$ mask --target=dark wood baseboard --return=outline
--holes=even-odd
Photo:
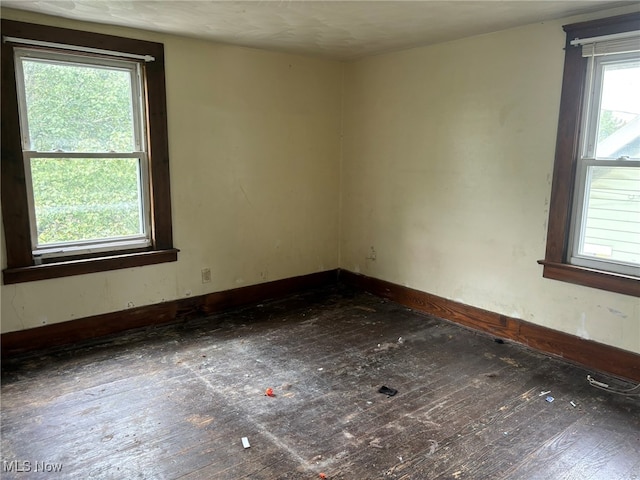
[[[33,351],[73,344],[138,328],[170,324],[220,312],[227,309],[251,304],[334,283],[338,280],[345,284],[356,287],[406,306],[501,338],[510,340],[598,371],[635,381],[640,381],[640,355],[627,351],[588,340],[521,320],[467,305],[424,292],[344,270],[336,269],[219,292],[120,311],[14,332],[9,332],[1,335],[1,353],[4,358]]]
[[[569,334],[489,311],[467,305],[424,292],[340,269],[339,279],[347,285],[351,285],[406,306],[501,338],[510,340],[595,370],[634,381],[640,382],[640,355],[625,350],[584,339]]]
[[[138,328],[169,324],[223,311],[227,309],[255,303],[288,295],[309,289],[337,283],[338,269],[326,271],[218,292],[145,306],[68,321],[20,331],[4,333],[0,336],[2,357],[6,358],[15,355],[48,348],[69,345]]]

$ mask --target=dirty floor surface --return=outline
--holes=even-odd
[[[640,396],[626,397],[597,390],[586,383],[587,371],[571,365],[410,310],[385,300],[341,287],[331,287],[174,326],[133,333],[88,345],[3,362],[2,388],[2,478],[99,479],[313,479],[411,479],[640,479]],[[594,373],[596,378],[621,388],[633,386]],[[398,390],[394,397],[377,392],[382,385]],[[273,388],[274,397],[264,396],[266,388]],[[243,448],[242,437],[246,437],[251,447]]]

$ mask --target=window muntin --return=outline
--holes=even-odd
[[[17,88],[33,250],[34,257],[56,257],[151,246],[149,179],[145,137],[146,127],[143,103],[142,67],[139,62],[26,48],[15,48]]]
[[[590,56],[587,71],[585,94],[583,105],[583,134],[576,169],[576,180],[570,250],[570,264],[599,269],[627,275],[640,276],[640,167],[640,97],[637,93],[640,89],[640,53]]]

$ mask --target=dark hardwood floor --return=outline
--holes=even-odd
[[[604,480],[640,478],[640,396],[630,397],[597,390],[589,385],[581,368],[416,312],[390,302],[339,285],[173,326],[144,330],[88,344],[3,361],[2,392],[2,478],[155,479],[318,479],[323,473],[327,479],[557,479]],[[594,374],[596,378],[619,388],[632,387],[618,380]],[[382,385],[399,390],[394,397],[377,393]],[[241,437],[247,437],[251,448],[243,448]],[[276,397],[263,395],[270,386]]]

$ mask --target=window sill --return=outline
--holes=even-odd
[[[563,263],[559,263],[543,260],[537,262],[544,266],[543,277],[566,282],[637,297],[640,297],[640,278],[626,275],[618,274]]]
[[[2,272],[4,284],[11,284],[36,281],[55,278],[93,273],[142,266],[177,261],[178,248],[152,251],[122,254],[105,257],[66,261],[30,266],[6,269]]]

